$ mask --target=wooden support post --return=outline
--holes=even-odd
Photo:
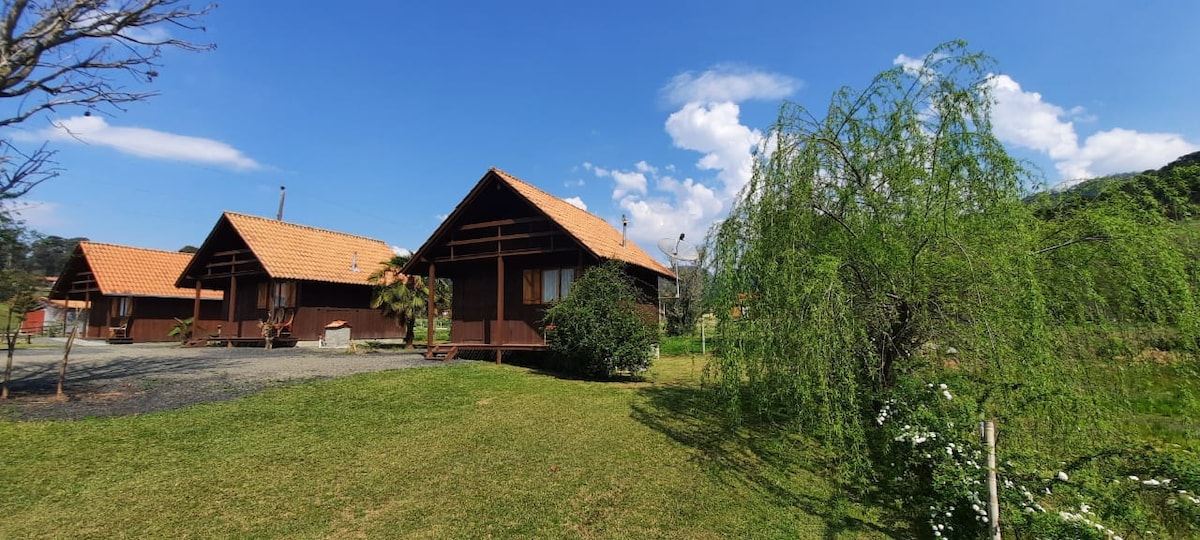
[[[234,328],[234,337],[241,337],[240,332],[240,325],[235,327],[235,314],[237,294],[237,282],[235,276],[230,276],[230,285],[228,314],[227,319],[230,326]]]
[[[427,285],[428,294],[427,297],[427,351],[432,351],[434,344],[436,308],[435,309],[436,281],[435,264],[431,261],[429,264],[429,271]]]
[[[86,339],[88,335],[91,311],[90,298],[90,291],[85,291],[85,297],[83,311],[83,334]]]
[[[198,336],[196,331],[199,327],[200,317],[201,293],[201,281],[196,278],[195,296],[193,310],[193,319],[190,338],[194,339]]]
[[[506,324],[504,316],[504,279],[505,273],[504,260],[504,256],[497,256],[497,329],[496,344],[501,348],[497,348],[495,360],[498,365],[502,362],[502,348],[506,341]]]
[[[999,508],[998,501],[998,491],[996,469],[995,438],[995,427],[993,421],[987,420],[984,426],[985,443],[987,448],[987,484],[989,496],[988,512],[989,516],[989,528],[990,532],[988,536],[989,540],[1001,540]]]

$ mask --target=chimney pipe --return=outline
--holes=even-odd
[[[283,216],[285,197],[286,195],[285,186],[280,186],[280,197],[277,218],[278,221],[283,221]]]
[[[626,215],[623,214],[622,217],[622,244],[621,242],[622,247],[626,247],[626,233],[628,221],[627,220]]]

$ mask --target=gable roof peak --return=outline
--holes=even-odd
[[[585,249],[600,259],[614,259],[645,268],[665,276],[675,275],[667,267],[644,251],[633,242],[623,238],[622,233],[604,219],[569,203],[563,199],[547,192],[497,167],[491,167],[472,191],[478,190],[488,178],[494,176],[562,229]],[[444,228],[463,207],[461,202],[451,215],[418,252],[422,254],[429,244],[443,232]],[[414,256],[407,268],[414,265],[418,257]],[[470,199],[470,194],[464,202]]]

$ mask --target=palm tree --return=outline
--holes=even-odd
[[[382,267],[368,277],[368,281],[376,287],[370,304],[372,308],[381,309],[386,317],[392,318],[398,326],[405,329],[405,348],[412,348],[414,340],[413,322],[416,315],[426,309],[427,290],[423,281],[419,276],[411,276],[400,273],[400,269],[408,262],[409,256],[396,255],[384,263]]]

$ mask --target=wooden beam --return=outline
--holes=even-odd
[[[244,264],[259,263],[258,259],[243,259],[239,260],[235,260],[218,262],[210,262],[205,265],[204,268],[211,269],[221,267],[242,265]]]
[[[504,312],[504,284],[505,268],[503,255],[497,258],[497,315],[496,319],[497,325],[497,329],[496,344],[503,346],[506,335]],[[502,358],[502,350],[496,349],[496,363],[500,365]]]
[[[194,304],[193,309],[193,318],[191,335],[191,339],[194,339],[198,336],[196,331],[199,327],[200,319],[200,314],[201,296],[202,290],[200,281],[196,280]]]
[[[213,281],[222,280],[236,276],[252,276],[265,275],[265,271],[256,269],[254,270],[250,270],[235,272],[228,272],[208,274],[200,276],[200,280]]]
[[[473,260],[486,259],[502,256],[531,255],[546,254],[550,253],[574,251],[578,248],[572,247],[548,249],[541,249],[537,248],[520,250],[507,251],[499,253],[493,252],[479,254],[456,256],[437,257],[432,259],[431,264],[434,262],[452,262]]]
[[[232,250],[213,253],[211,257],[233,256],[241,254],[253,254],[252,250],[246,248],[244,249]]]
[[[517,239],[523,239],[543,237],[564,234],[558,231],[541,231],[543,232],[525,233],[520,233],[494,236],[482,238],[469,239],[446,242],[443,246],[454,246],[474,244]]]
[[[545,217],[537,216],[531,217],[515,218],[496,220],[485,222],[467,224],[459,226],[457,230],[462,231],[499,226],[520,224],[524,223],[549,222]]]
[[[427,285],[428,292],[427,297],[427,356],[434,346],[436,307],[435,309],[436,281],[435,264],[430,261]]]
[[[237,282],[236,277],[232,276],[230,278],[230,290],[228,298],[229,298],[228,315],[227,319],[229,324],[233,327],[235,320],[236,299],[237,287]],[[234,337],[240,337],[240,327],[235,327],[236,333]]]

